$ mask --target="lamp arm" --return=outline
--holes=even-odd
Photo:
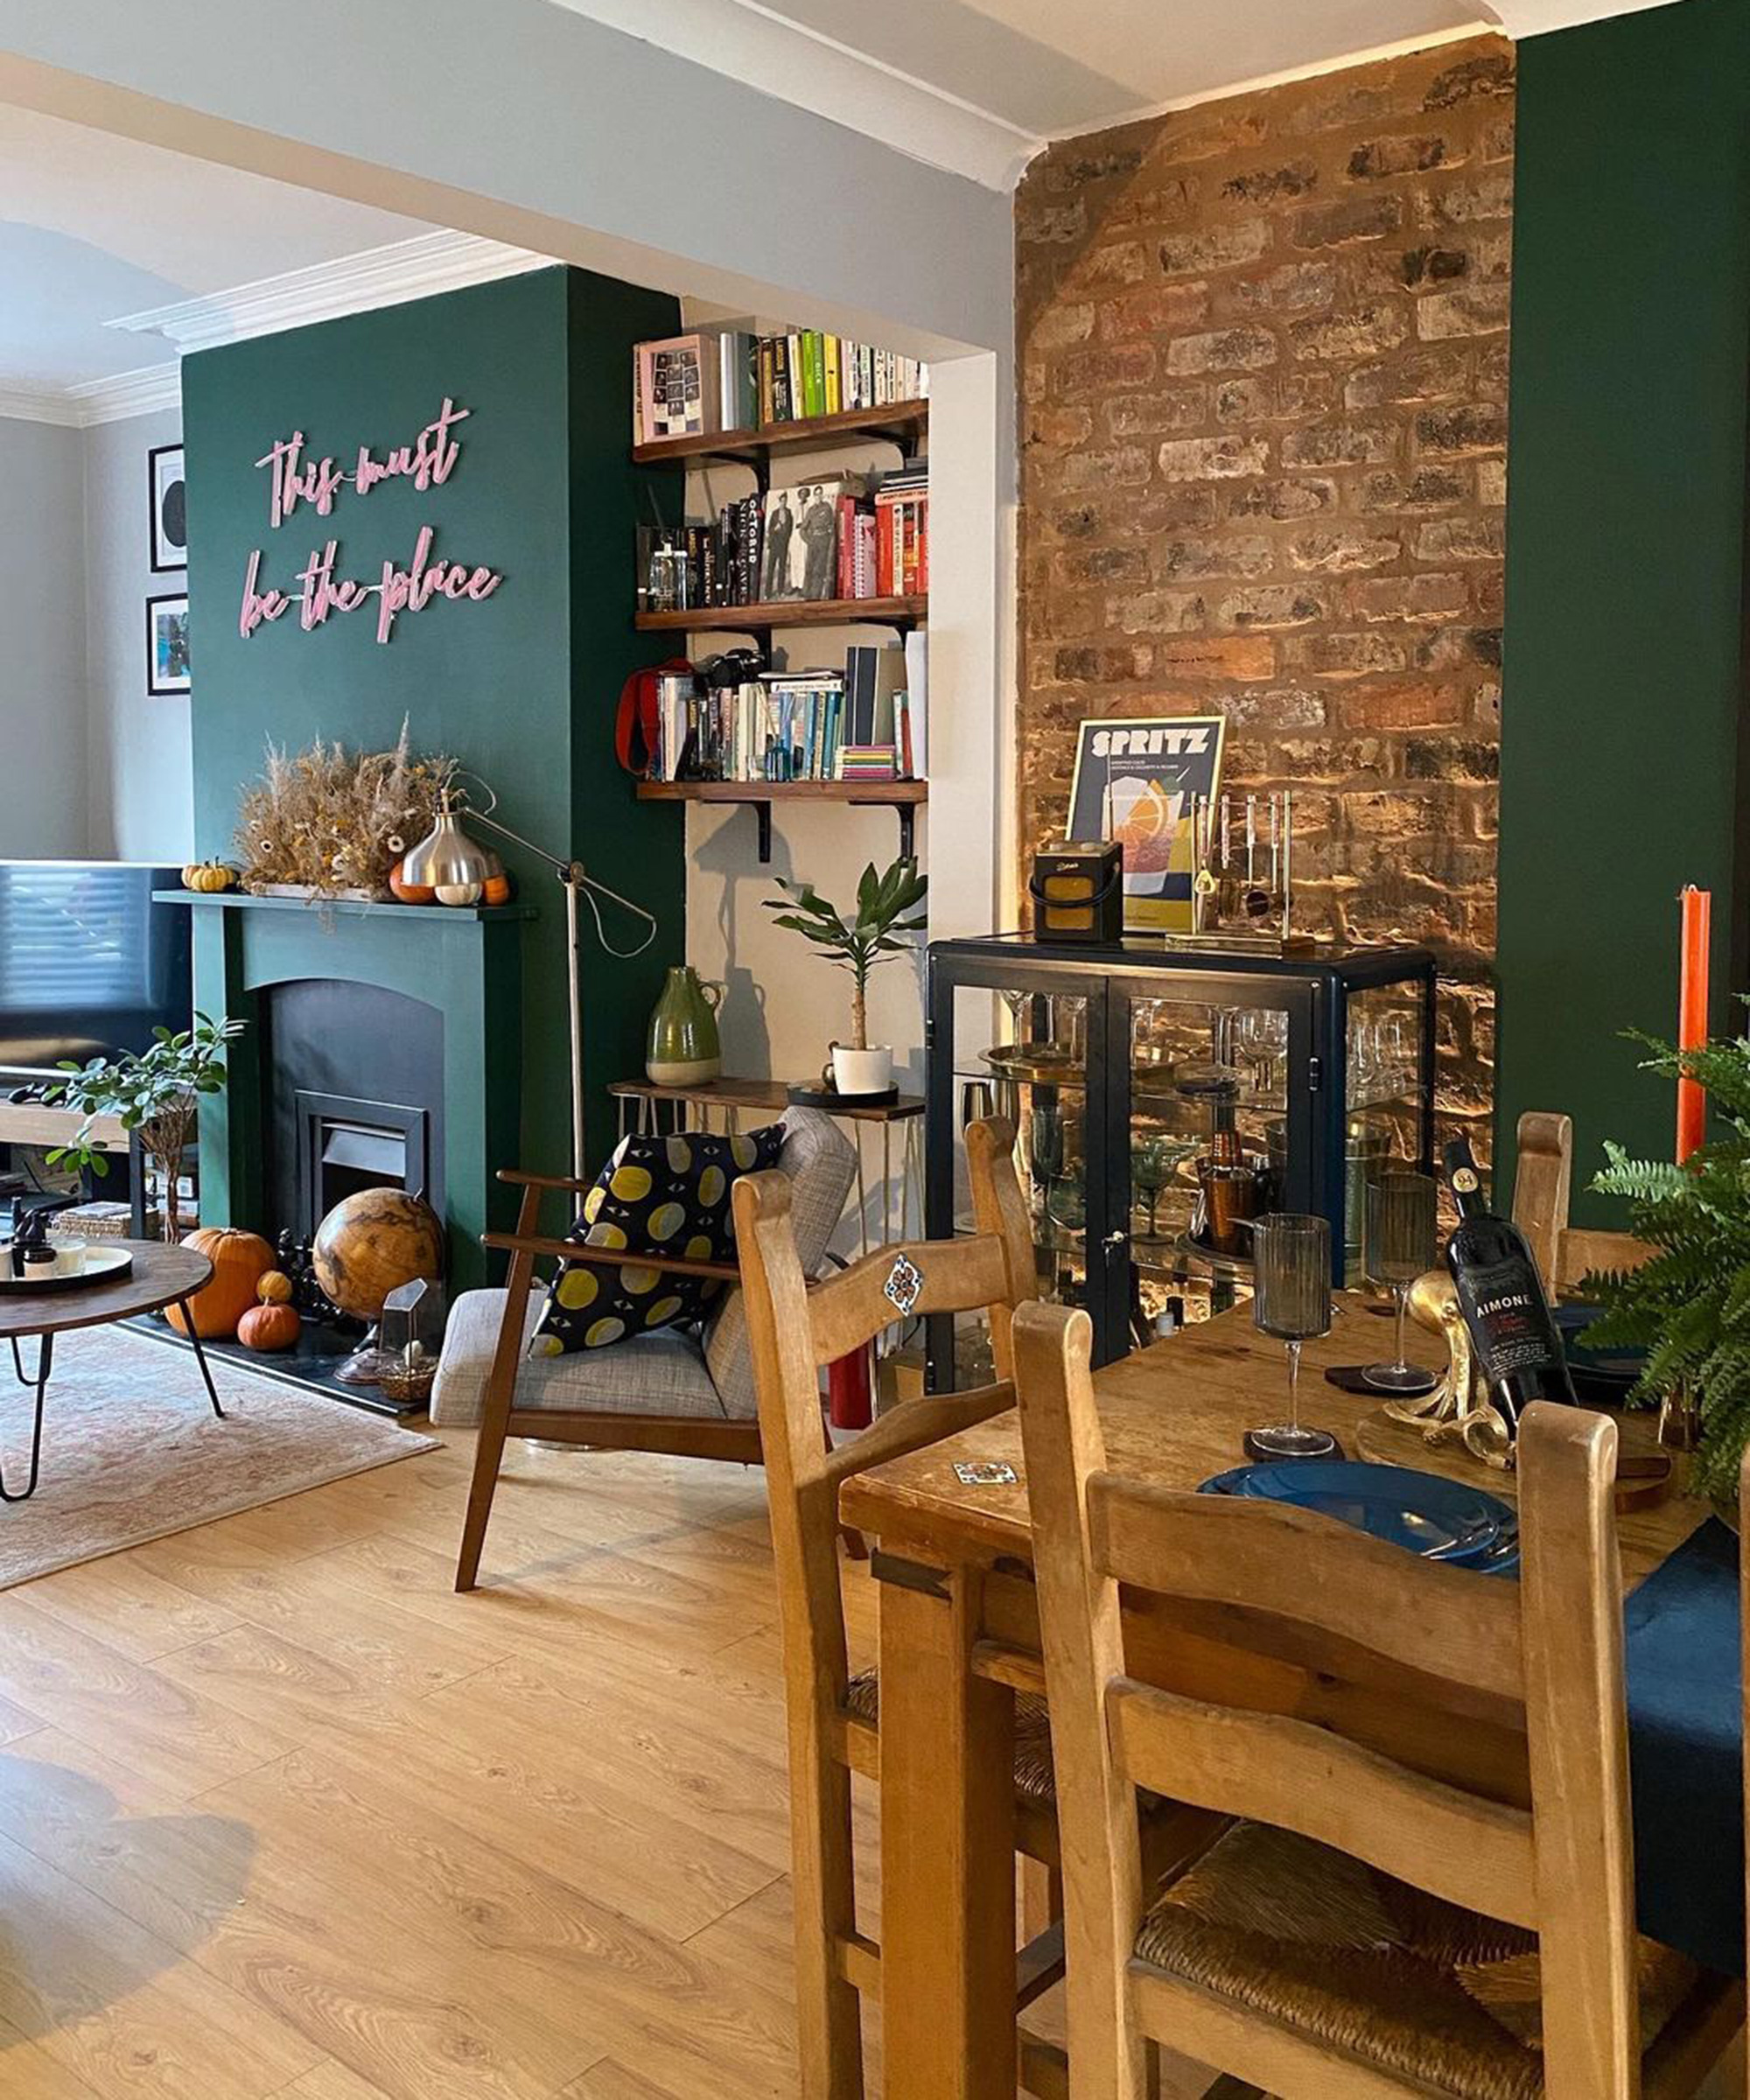
[[[589,875],[579,861],[559,858],[494,817],[471,807],[466,812],[468,822],[497,834],[532,853],[552,869],[561,881],[572,887],[584,886],[613,901],[646,921],[654,929],[657,922],[654,914]]]

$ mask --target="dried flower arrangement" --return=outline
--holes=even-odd
[[[242,796],[234,844],[243,866],[242,886],[249,892],[388,899],[388,874],[403,853],[430,832],[440,793],[456,773],[455,760],[446,757],[414,757],[405,720],[395,747],[386,752],[358,753],[320,739],[294,756],[269,741],[264,777]]]

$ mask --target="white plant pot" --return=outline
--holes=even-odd
[[[836,1090],[843,1096],[864,1096],[882,1093],[892,1086],[893,1054],[890,1046],[859,1050],[836,1044],[831,1046],[832,1070]]]

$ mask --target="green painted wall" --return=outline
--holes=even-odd
[[[1714,891],[1714,1027],[1739,1025],[1726,990],[1739,724],[1750,318],[1750,10],[1739,0],[1687,1],[1519,44],[1500,876],[1498,1152],[1510,1172],[1508,1141],[1522,1110],[1567,1110],[1577,1120],[1577,1187],[1592,1176],[1606,1135],[1660,1156],[1674,1141],[1670,1087],[1640,1073],[1624,1028],[1676,1031],[1677,891],[1688,880]],[[1605,1222],[1610,1208],[1583,1194],[1576,1216]]]
[[[662,652],[632,632],[632,527],[646,499],[628,458],[630,345],[640,337],[672,332],[679,317],[672,299],[589,273],[556,269],[206,352],[187,359],[182,377],[189,489],[196,827],[201,852],[230,852],[239,788],[259,774],[267,738],[296,751],[320,735],[360,748],[389,745],[408,716],[417,747],[450,752],[495,788],[505,822],[558,853],[572,852],[659,914],[662,928],[649,952],[633,962],[604,957],[585,918],[585,1035],[596,1154],[612,1127],[602,1085],[640,1068],[643,1026],[666,964],[682,952],[684,859],[679,809],[639,804],[612,755],[612,705],[631,666]],[[380,646],[368,606],[303,633],[294,611],[243,640],[237,622],[248,553],[264,549],[262,580],[289,590],[313,546],[338,539],[337,573],[371,580],[388,556],[405,567],[425,522],[437,528],[432,553],[500,570],[504,581],[488,599],[402,613],[389,643]],[[569,1068],[563,902],[556,880],[528,856],[503,849],[538,917],[523,934],[523,1156],[562,1172],[569,1160]],[[462,457],[447,483],[420,494],[409,480],[381,483],[364,497],[343,488],[328,520],[304,508],[272,530],[267,472],[255,466],[276,439],[302,429],[312,450],[346,461],[365,441],[378,453],[414,441],[448,396],[472,412],[457,428]],[[640,928],[622,917],[607,929],[618,947],[633,946]]]

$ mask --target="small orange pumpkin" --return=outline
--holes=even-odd
[[[256,1287],[257,1298],[262,1304],[285,1304],[291,1300],[294,1288],[290,1278],[279,1270],[270,1270],[259,1278]]]
[[[480,901],[485,905],[496,906],[509,904],[514,893],[512,880],[507,872],[486,877],[482,887]]]
[[[408,882],[403,874],[404,857],[394,864],[389,872],[388,882],[391,892],[400,900],[406,903],[429,905],[436,901],[436,891],[431,886]]]
[[[214,1266],[212,1280],[186,1300],[198,1334],[202,1340],[228,1338],[236,1333],[241,1318],[256,1304],[260,1278],[275,1267],[275,1255],[266,1240],[253,1233],[228,1228],[203,1228],[188,1236],[184,1244],[206,1256]],[[188,1332],[180,1307],[170,1308],[169,1323],[179,1333]]]
[[[243,1314],[237,1326],[236,1339],[242,1346],[259,1353],[273,1353],[293,1348],[301,1332],[301,1320],[296,1309],[289,1304],[265,1302],[256,1305]]]

